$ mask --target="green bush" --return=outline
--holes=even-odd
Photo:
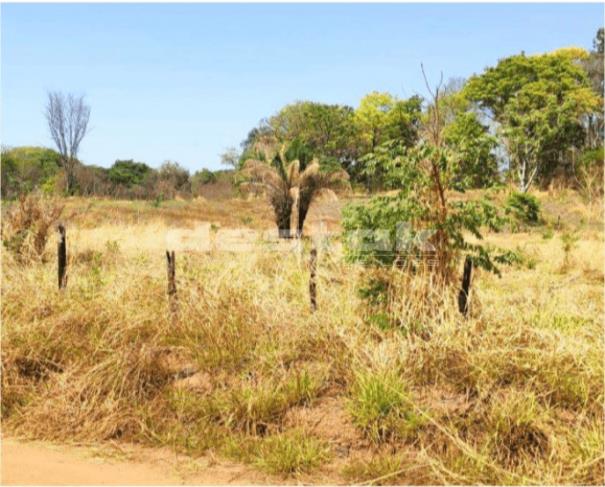
[[[270,473],[289,475],[308,472],[318,467],[329,458],[329,450],[327,446],[312,437],[307,436],[301,431],[283,433],[268,437],[260,442],[259,448],[254,463]]]
[[[406,385],[398,374],[392,371],[364,371],[357,374],[351,390],[351,398],[349,402],[349,411],[356,426],[361,429],[372,442],[379,443],[394,438],[404,439],[413,438],[425,422],[423,418],[415,413],[412,409]]]
[[[536,197],[526,193],[515,192],[508,197],[505,204],[505,212],[513,222],[517,224],[534,225],[538,224],[540,221],[540,203]]]
[[[107,172],[110,180],[113,184],[123,186],[129,188],[135,185],[142,184],[145,179],[153,170],[143,162],[136,162],[132,160],[116,160]]]
[[[43,185],[45,181],[54,178],[60,172],[60,155],[54,150],[42,147],[27,147],[6,148],[2,148],[1,161],[1,192],[3,198],[16,198],[19,194],[29,192]]]

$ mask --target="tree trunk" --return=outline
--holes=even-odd
[[[279,207],[274,207],[275,217],[278,228],[278,232],[279,238],[284,238],[288,239],[291,238],[291,218],[292,212],[293,202],[294,201],[290,200],[282,203]]]

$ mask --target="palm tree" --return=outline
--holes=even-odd
[[[314,199],[323,193],[332,192],[332,188],[348,184],[349,175],[343,169],[327,172],[321,170],[317,159],[312,159],[301,172],[300,159],[304,162],[308,161],[308,154],[301,152],[303,146],[292,144],[288,147],[282,144],[278,151],[274,149],[275,145],[265,141],[257,145],[258,159],[249,159],[243,164],[242,174],[247,180],[243,187],[249,188],[262,187],[268,196],[273,209],[280,238],[291,238],[290,224],[292,211],[296,205],[297,211],[297,219],[296,236],[301,237],[306,216]]]
[[[341,169],[330,171],[322,171],[318,162],[315,158],[299,176],[297,196],[297,225],[296,236],[301,238],[305,220],[312,203],[318,196],[328,193],[333,193],[334,188],[348,186],[349,177],[348,173]]]
[[[285,149],[283,145],[279,151],[272,151],[267,147],[262,148],[259,159],[250,159],[245,162],[241,174],[248,180],[244,183],[244,187],[261,187],[265,190],[273,210],[280,238],[291,238],[290,222],[296,191],[296,186],[299,176],[299,160],[288,161],[285,154]]]

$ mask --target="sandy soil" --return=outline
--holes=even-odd
[[[241,484],[257,484],[276,483],[247,467],[206,458],[194,461],[163,450],[153,450],[119,447],[96,450],[90,447],[61,446],[40,442],[24,442],[13,439],[2,439],[1,475],[2,485],[186,485],[212,484],[216,485]]]

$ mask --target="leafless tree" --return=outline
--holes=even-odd
[[[85,103],[83,95],[78,97],[71,94],[65,95],[59,92],[49,92],[46,110],[46,116],[52,138],[61,156],[61,163],[66,173],[67,187],[67,193],[73,192],[76,182],[76,167],[78,163],[77,157],[80,144],[87,132],[90,113],[90,106]]]

